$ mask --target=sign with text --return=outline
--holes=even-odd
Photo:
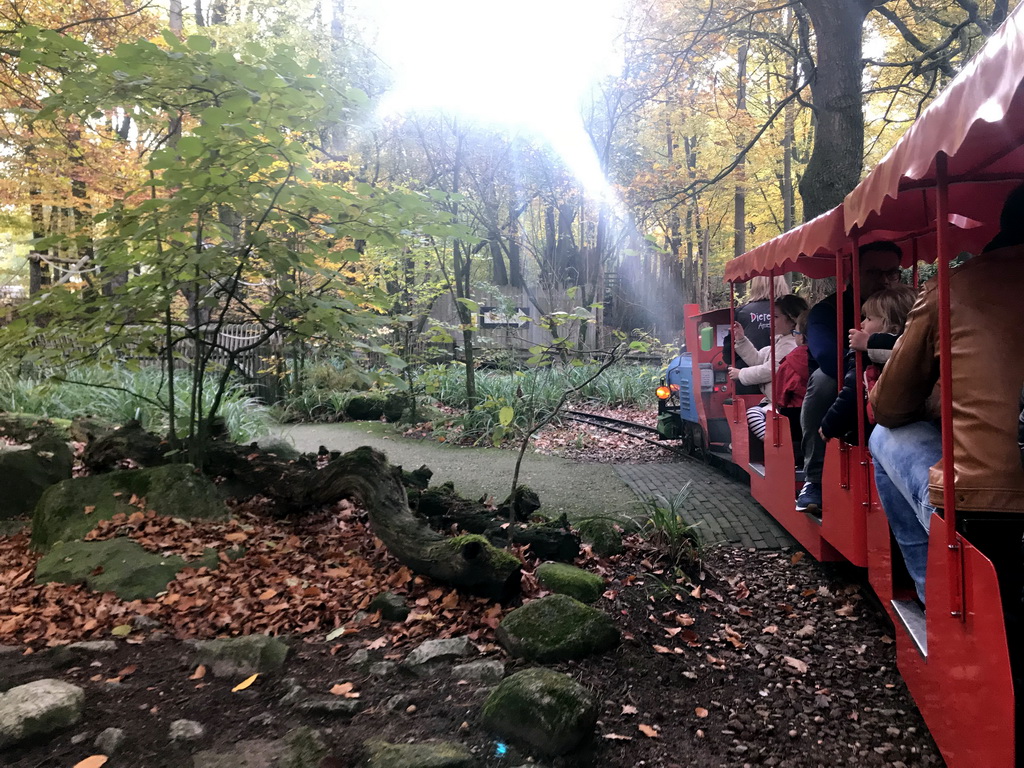
[[[528,322],[530,314],[529,308],[517,307],[513,313],[507,314],[501,307],[485,306],[480,306],[480,324],[482,328],[522,327]]]

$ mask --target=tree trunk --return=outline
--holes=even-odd
[[[469,593],[506,602],[520,592],[521,564],[515,556],[494,547],[482,536],[445,537],[434,531],[410,510],[400,468],[390,465],[383,454],[368,447],[362,447],[337,458],[310,478],[307,487],[310,507],[349,497],[367,510],[371,528],[392,554],[412,570]]]
[[[169,27],[172,32],[180,36],[183,31],[183,17],[182,0],[169,0]]]
[[[810,15],[815,33],[817,59],[811,84],[814,112],[814,139],[812,152],[799,187],[804,206],[804,219],[809,220],[838,205],[859,182],[863,159],[864,125],[862,102],[863,75],[862,42],[864,21],[872,5],[871,0],[800,0]]]
[[[795,226],[795,200],[793,182],[793,168],[792,170],[795,135],[795,122],[796,108],[795,104],[791,103],[785,107],[784,118],[783,165],[781,184],[781,193],[783,205],[783,228],[786,232]]]
[[[518,215],[514,215],[510,220],[509,229],[508,247],[509,273],[510,284],[514,287],[519,288],[523,288],[523,281],[521,255],[519,240],[519,230]]]
[[[496,285],[501,286],[505,286],[509,285],[509,276],[506,267],[503,253],[498,240],[501,234],[493,232],[489,244],[492,260],[492,282]]]
[[[29,255],[30,273],[30,285],[29,289],[30,295],[36,295],[45,287],[49,286],[52,281],[50,268],[44,260],[47,252],[39,250],[34,243]],[[33,200],[40,197],[41,191],[34,187],[30,191],[30,197],[32,201],[30,205],[33,238],[36,242],[45,236],[46,232],[44,209],[42,204]]]
[[[746,252],[746,216],[745,212],[746,194],[746,167],[745,158],[738,162],[735,171],[734,218],[734,257],[740,256]],[[748,44],[744,41],[739,48],[737,56],[737,96],[736,109],[740,124],[739,138],[741,147],[746,143],[746,132],[741,128],[745,123],[743,118],[746,111],[746,74],[748,51]]]

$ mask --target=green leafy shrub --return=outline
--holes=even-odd
[[[686,521],[683,514],[691,488],[689,480],[672,499],[668,500],[659,495],[646,496],[640,504],[642,511],[646,517],[644,528],[645,536],[650,544],[660,551],[662,557],[675,566],[685,567],[698,565],[702,559],[705,545],[698,528],[699,523],[691,524]]]
[[[155,367],[143,367],[137,370],[105,369],[98,366],[79,366],[71,373],[55,377],[17,375],[12,370],[0,371],[0,410],[31,413],[46,417],[71,419],[77,416],[96,416],[115,423],[123,423],[131,419],[138,419],[147,430],[162,434],[168,430],[166,399],[166,383],[161,370]],[[242,386],[234,385],[228,389],[218,412],[225,420],[232,439],[246,443],[267,432],[270,421],[269,410],[247,394]],[[175,390],[176,412],[187,413],[190,406],[190,393],[183,387]],[[212,382],[204,390],[204,404],[215,396],[215,388]]]

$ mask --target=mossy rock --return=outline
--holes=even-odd
[[[389,422],[397,422],[401,420],[403,413],[411,407],[412,401],[411,396],[404,392],[389,392],[384,396],[383,413],[384,418]]]
[[[283,740],[287,750],[278,765],[282,768],[320,768],[331,751],[321,733],[316,730],[303,725],[288,732]]]
[[[571,752],[592,735],[598,714],[597,700],[589,691],[567,675],[543,668],[533,668],[516,673],[503,680],[491,693],[483,706],[482,721],[486,728],[533,751],[554,756]]]
[[[57,542],[80,539],[101,521],[120,513],[131,514],[139,509],[129,503],[133,496],[145,499],[147,508],[163,515],[188,519],[226,519],[228,510],[216,486],[208,479],[196,473],[191,465],[167,465],[153,468],[116,471],[100,475],[65,480],[47,489],[43,494],[34,511],[31,544],[37,549],[46,551]]]
[[[544,563],[537,568],[536,575],[540,584],[554,593],[567,595],[585,603],[593,603],[599,599],[604,590],[604,581],[600,576],[564,563]]]
[[[178,556],[164,557],[146,550],[133,540],[121,537],[103,541],[79,541],[57,542],[37,564],[35,578],[37,584],[56,582],[71,584],[84,583],[95,592],[115,592],[123,601],[154,597],[165,589],[180,570],[204,566],[213,569],[219,565],[217,551],[210,549],[201,560],[189,562]]]
[[[42,438],[51,438],[66,441],[70,439],[71,420],[55,418],[51,419],[32,414],[0,412],[0,436],[9,438],[19,443],[31,443]]]
[[[616,521],[605,518],[587,518],[576,523],[576,527],[584,541],[590,544],[594,553],[600,556],[611,556],[620,554],[625,550],[622,541],[622,529]]]
[[[0,520],[31,514],[46,489],[72,476],[73,456],[65,441],[52,437],[44,437],[35,441],[30,448],[22,450],[0,450],[0,486],[4,491],[0,506]]]
[[[450,742],[394,744],[376,740],[370,740],[365,743],[367,756],[362,765],[366,768],[470,768],[477,764],[471,752],[463,745]]]
[[[257,673],[275,673],[282,669],[289,653],[289,646],[281,640],[267,635],[256,634],[232,638],[224,638],[197,642],[195,646],[197,653],[194,663],[208,666],[215,677],[228,677],[249,675]]]
[[[614,648],[620,641],[619,632],[608,615],[566,595],[555,594],[532,601],[509,613],[501,622],[497,631],[497,639],[513,656],[544,663],[579,659]]]
[[[348,401],[345,407],[345,413],[348,418],[359,421],[369,421],[378,420],[384,415],[385,401],[385,395],[378,393],[357,394]]]

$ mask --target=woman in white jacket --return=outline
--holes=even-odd
[[[745,336],[741,326],[734,324],[733,331],[736,352],[749,366],[742,369],[731,367],[727,371],[730,378],[744,385],[759,385],[765,398],[762,404],[748,410],[748,422],[756,435],[763,440],[766,411],[772,401],[771,383],[773,374],[770,345],[757,350]],[[776,334],[774,338],[775,362],[776,370],[783,358],[798,346],[798,340],[795,334],[797,318],[809,308],[807,302],[797,295],[791,294],[776,298],[773,308]]]

